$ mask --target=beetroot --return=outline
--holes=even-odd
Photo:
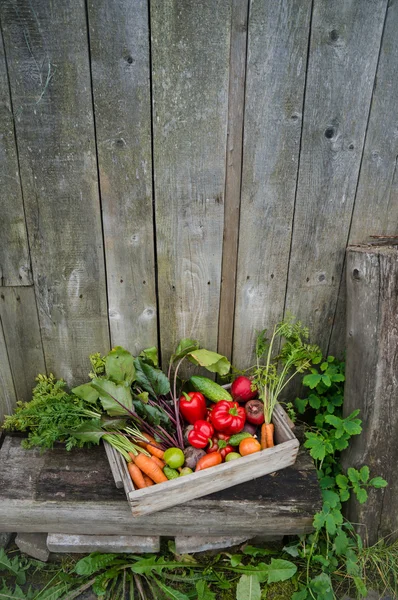
[[[245,406],[246,418],[248,422],[257,425],[261,425],[264,421],[264,405],[262,401],[258,400],[249,400]]]
[[[234,401],[243,402],[256,398],[258,394],[257,389],[252,390],[252,384],[251,380],[247,377],[243,376],[238,376],[232,384],[230,391]]]
[[[252,434],[250,435],[255,435],[257,430],[257,426],[256,425],[251,423],[246,420],[246,422],[242,431],[242,432],[246,432]]]

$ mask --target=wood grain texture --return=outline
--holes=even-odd
[[[247,37],[248,6],[250,0],[232,0],[230,63],[228,111],[228,126],[224,212],[224,229],[222,255],[222,266],[219,321],[218,326],[218,352],[231,360],[232,354],[236,283],[241,186],[243,137],[243,127],[246,69]]]
[[[87,378],[88,354],[94,351],[105,352],[109,347],[109,336],[98,186],[84,1],[69,0],[55,4],[47,0],[4,0],[0,8],[12,92],[29,238],[41,329],[47,368],[58,376],[64,377],[69,385],[83,381]]]
[[[398,427],[398,248],[371,248],[362,246],[349,248],[347,254],[347,351],[344,414],[349,415],[354,409],[359,409],[362,422],[362,434],[353,438],[348,449],[343,455],[344,468],[352,466],[359,469],[364,463],[370,467],[371,477],[380,476],[387,480],[389,487],[379,490],[368,488],[369,500],[361,506],[353,499],[348,503],[347,516],[351,522],[360,524],[358,530],[368,544],[373,545],[379,538],[393,534],[393,538],[397,539],[398,523],[398,482],[396,476],[398,453],[396,442]]]
[[[0,319],[0,425],[3,421],[5,415],[11,414],[16,402],[16,397],[13,379],[8,357],[2,324]]]
[[[259,531],[269,535],[298,534],[312,531],[313,514],[321,508],[321,498],[314,465],[306,453],[300,454],[295,465],[278,472],[190,502],[190,503],[139,518],[133,518],[123,490],[116,489],[105,453],[101,446],[68,452],[61,447],[41,454],[39,449],[24,451],[20,445],[21,438],[7,436],[0,451],[0,531],[43,531],[55,533],[102,535],[174,535],[188,533],[192,535],[257,535]]]
[[[256,332],[265,328],[271,328],[282,316],[286,285],[302,122],[302,111],[311,7],[311,1],[285,0],[280,2],[253,0],[250,9],[245,113],[245,123],[241,210],[233,355],[234,363],[241,368],[249,366],[252,362]]]
[[[46,370],[34,289],[34,287],[19,287],[5,288],[0,291],[0,318],[2,322],[9,359],[15,385],[17,400],[29,401],[32,396],[32,389],[35,384],[35,378],[39,373],[45,374]]]
[[[155,288],[152,187],[150,67],[147,0],[116,2],[89,0],[88,5],[92,74],[103,218],[111,341],[112,345],[121,345],[138,354],[143,348],[157,345],[157,310]]]
[[[13,119],[12,105],[10,96],[2,33],[0,27],[0,187],[1,191],[0,196],[0,286],[32,285],[32,277],[23,203]]]
[[[398,106],[395,100],[398,94],[398,81],[396,75],[398,63],[398,3],[392,2],[388,7],[372,100],[371,108],[356,196],[349,238],[349,244],[365,243],[369,235],[398,235],[398,175],[397,170],[398,140],[396,124],[398,120]],[[331,338],[330,351],[335,354],[342,355],[345,345],[346,309],[346,274],[344,269],[340,287],[335,319]]]
[[[383,0],[366,0],[362,2],[339,0],[331,3],[326,0],[315,0],[314,5],[304,112],[304,118],[297,193],[286,301],[286,309],[302,320],[310,329],[312,339],[326,352],[329,341],[335,311],[359,170],[387,2]]]
[[[153,0],[151,4],[154,153],[156,224],[158,268],[159,307],[162,361],[164,365],[181,337],[196,337],[206,347],[213,350],[217,349],[217,328],[219,312],[223,226],[230,42],[231,0],[187,2]]]
[[[108,442],[104,441],[103,443],[111,471],[117,488],[123,488],[123,480],[119,466],[115,456],[114,455],[113,448]]]

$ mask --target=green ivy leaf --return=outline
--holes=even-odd
[[[330,535],[334,535],[336,532],[336,524],[335,520],[334,515],[330,513],[331,514],[326,515],[325,522],[326,529],[327,531]]]
[[[342,429],[343,427],[343,420],[335,415],[327,415],[325,418],[325,422],[326,422],[331,425],[337,429]]]
[[[385,480],[381,477],[376,477],[372,479],[371,479],[369,483],[369,485],[373,486],[375,488],[383,488],[387,486],[388,484],[386,480]]]
[[[359,472],[361,481],[364,483],[367,483],[369,479],[370,473],[369,467],[365,465],[360,469],[360,471]]]
[[[242,575],[237,585],[236,592],[236,600],[261,600],[261,590],[259,581],[256,575]]]
[[[322,375],[321,375],[317,373],[311,373],[313,374],[306,375],[303,379],[302,383],[306,386],[310,387],[310,389],[313,389],[318,385],[322,378]]]
[[[337,486],[342,489],[347,488],[348,484],[348,479],[345,475],[341,474],[338,474],[335,479]]]
[[[331,507],[329,508],[334,508],[338,505],[340,500],[339,495],[335,492],[331,490],[322,490],[322,495],[324,503]]]
[[[308,403],[308,400],[306,399],[302,399],[296,398],[294,402],[296,408],[300,415],[304,413]]]
[[[307,434],[307,440],[304,444],[306,448],[310,449],[310,454],[314,460],[324,460],[326,453],[326,448],[324,440],[315,434],[311,435],[312,434]]]
[[[323,512],[319,512],[314,515],[313,526],[318,532],[324,526],[326,517],[324,513]]]
[[[319,409],[321,405],[321,400],[318,396],[314,394],[310,394],[308,398],[309,403],[311,407],[315,409]]]

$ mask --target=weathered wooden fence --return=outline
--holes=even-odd
[[[210,348],[220,350],[242,367],[250,362],[255,330],[271,326],[289,310],[310,326],[313,341],[338,354],[343,350],[345,323],[344,255],[347,244],[364,241],[369,234],[398,233],[397,157],[398,153],[398,1],[391,0],[145,0],[2,0],[0,4],[1,33],[0,48],[0,413],[9,412],[16,398],[28,399],[36,372],[51,371],[73,383],[86,378],[88,354],[120,343],[133,351],[159,343],[164,361],[181,336],[193,336]]]

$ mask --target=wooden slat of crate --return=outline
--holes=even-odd
[[[99,552],[105,552],[128,553],[137,552],[141,553],[154,552],[159,552],[160,548],[160,540],[159,536],[110,535],[84,535],[56,534],[52,533],[47,536],[47,547],[52,552],[82,553]]]
[[[156,512],[174,506],[188,502],[192,500],[256,478],[282,469],[294,463],[298,451],[299,443],[289,427],[288,418],[282,407],[278,403],[274,409],[273,418],[276,446],[254,454],[195,473],[154,486],[138,490],[133,489],[126,465],[118,452],[112,448],[108,450],[110,457],[113,453],[113,459],[119,463],[123,479],[126,494],[132,513],[135,517]]]
[[[221,491],[176,507],[142,517],[133,518],[123,490],[116,488],[105,452],[101,446],[67,452],[61,446],[43,454],[37,449],[26,451],[20,447],[21,437],[6,436],[0,451],[0,532],[14,531],[99,535],[220,536],[292,535],[312,532],[313,514],[321,509],[321,496],[313,463],[306,453],[299,453],[296,464],[281,471]]]

